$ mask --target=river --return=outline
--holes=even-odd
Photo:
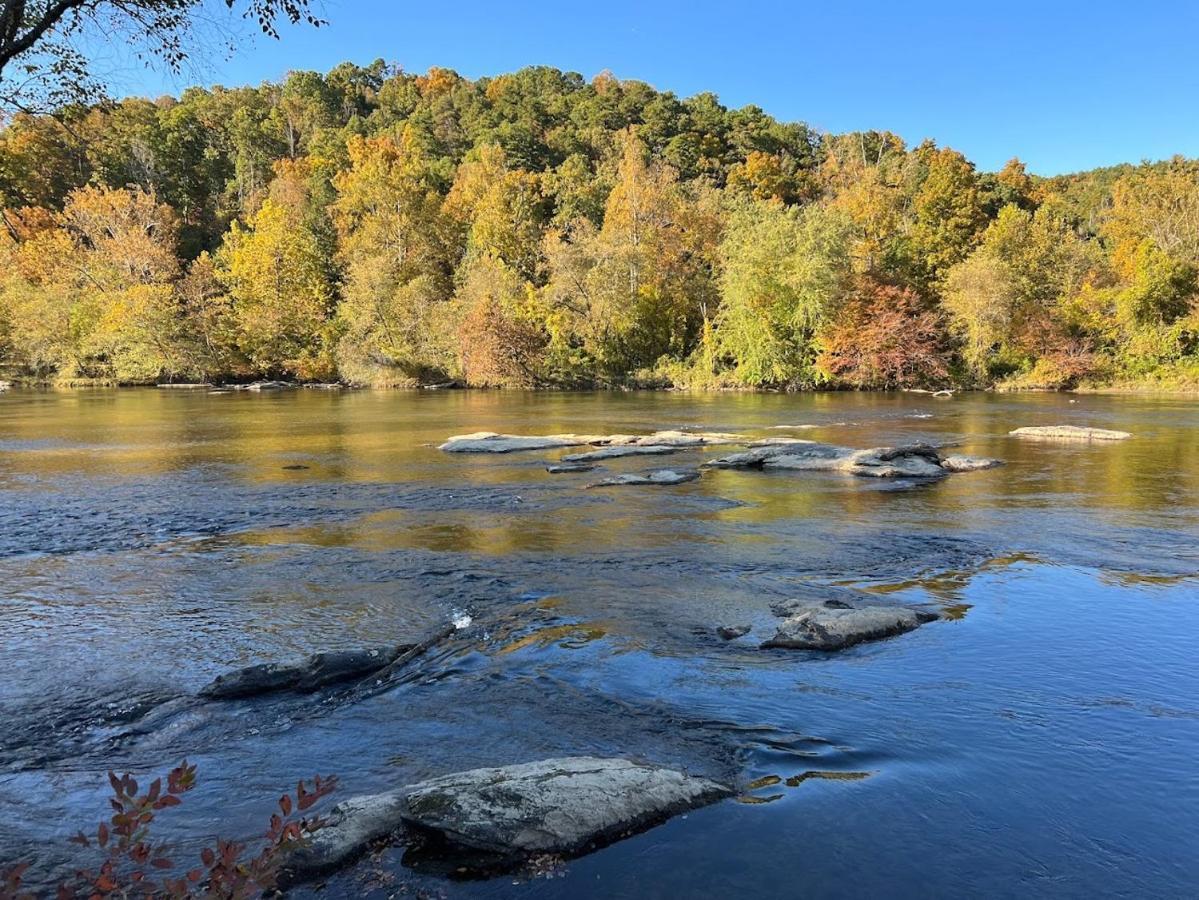
[[[577,753],[631,756],[742,784],[776,775],[782,779],[542,873],[453,881],[406,867],[401,846],[331,877],[320,896],[389,896],[399,890],[468,897],[887,896],[1195,896],[1199,868],[1199,402],[1175,397],[863,394],[741,395],[290,391],[263,395],[134,389],[0,394],[0,860],[35,859],[44,870],[71,862],[67,837],[103,816],[108,768],[163,772],[185,756],[199,766],[199,787],[162,819],[167,837],[254,836],[278,795],[303,775],[338,773],[341,796],[386,789],[441,773]],[[868,447],[922,439],[963,441],[962,452],[1004,459],[1005,466],[922,484],[815,472],[707,471],[697,483],[584,491],[594,473],[547,475],[543,465],[562,451],[492,455],[445,454],[435,447],[449,435],[486,430],[524,434],[644,432],[693,427]],[[472,623],[419,661],[399,684],[376,695],[335,692],[230,703],[130,736],[140,713],[243,665],[416,638],[465,615]],[[946,618],[912,633],[829,655],[756,648],[772,627],[769,605],[814,584],[850,586],[942,608]],[[1086,444],[1020,440],[1009,429],[1060,422],[1130,430],[1127,442]],[[693,464],[717,450],[696,450],[665,458],[611,460],[612,473]],[[715,625],[752,624],[753,638],[722,642]]]

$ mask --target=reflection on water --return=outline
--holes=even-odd
[[[255,395],[131,390],[7,394],[0,398],[0,805],[0,859],[33,853],[54,863],[73,829],[98,816],[108,766],[163,771],[185,754],[200,765],[201,785],[178,815],[181,833],[253,835],[270,799],[302,773],[339,772],[347,795],[463,768],[577,753],[642,757],[737,782],[741,801],[702,810],[541,876],[450,883],[404,868],[399,848],[366,868],[388,876],[367,884],[360,869],[334,877],[326,895],[386,896],[399,885],[469,896],[665,896],[792,892],[797,874],[810,896],[1188,894],[1199,879],[1198,672],[1192,662],[1199,617],[1199,406],[1188,400],[1051,396],[743,395],[299,392]],[[435,445],[456,432],[637,432],[690,427],[867,447],[913,440],[961,441],[961,453],[1003,458],[1005,467],[923,484],[856,479],[833,473],[716,471],[681,487],[584,492],[595,473],[546,475],[544,463],[571,451],[496,456],[440,454]],[[228,668],[331,650],[407,641],[466,615],[473,621],[389,689],[185,706],[163,726],[115,739],[159,704],[190,693]],[[768,606],[813,585],[849,586],[942,608],[946,621],[832,656],[756,650],[775,624]],[[1135,439],[1106,446],[1010,439],[1010,428],[1061,422],[1133,431]],[[633,457],[607,462],[609,472],[643,471],[655,463]],[[670,463],[694,466],[717,449],[682,451]],[[726,643],[713,630],[743,623],[752,633]]]

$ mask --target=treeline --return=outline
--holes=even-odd
[[[818,134],[801,124],[777,122],[755,107],[729,111],[709,93],[686,99],[602,74],[592,81],[544,67],[472,82],[440,68],[417,77],[377,64],[291,74],[283,83],[60,110],[55,116],[15,115],[0,133],[0,362],[12,374],[47,380],[131,383],[280,377],[392,386],[450,379],[497,386],[884,387],[957,384],[1047,387],[1118,381],[1199,382],[1199,162],[1183,159],[1042,180],[1014,160],[997,173],[981,173],[958,152],[927,142],[911,149],[892,133]]]

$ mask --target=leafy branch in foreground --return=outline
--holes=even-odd
[[[200,864],[179,874],[168,844],[151,839],[150,828],[158,812],[178,806],[196,784],[196,767],[184,761],[164,778],[156,778],[144,792],[130,774],[110,773],[112,817],[98,824],[93,835],[80,831],[71,841],[100,854],[96,867],[80,869],[71,880],[62,882],[56,890],[59,900],[79,898],[144,897],[197,898],[232,900],[255,897],[275,888],[287,853],[326,823],[322,818],[302,816],[337,788],[337,777],[315,777],[310,784],[300,780],[294,793],[281,796],[257,855],[246,858],[247,844],[221,839],[200,851]],[[30,864],[25,862],[0,871],[0,900],[32,900],[33,895],[22,891],[22,882]]]

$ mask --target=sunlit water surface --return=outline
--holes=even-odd
[[[329,880],[323,894],[386,896],[401,888],[462,896],[676,897],[681,895],[930,896],[1194,896],[1199,886],[1199,409],[1193,400],[1062,396],[732,395],[296,392],[260,395],[131,390],[0,395],[0,858],[69,864],[68,835],[103,816],[106,769],[165,770],[185,756],[199,765],[200,785],[165,822],[168,837],[254,836],[277,795],[302,774],[339,773],[342,796],[398,786],[433,774],[575,753],[633,756],[744,784],[769,775],[783,779],[541,874],[452,882],[406,869],[400,846]],[[442,454],[435,445],[456,432],[638,432],[681,427],[795,436],[862,448],[918,439],[961,439],[963,453],[1002,457],[1005,467],[921,485],[823,473],[714,471],[683,487],[582,490],[595,474],[546,475],[555,452],[493,456]],[[417,638],[462,614],[474,623],[415,665],[401,685],[374,695],[345,691],[212,705],[135,736],[119,738],[144,711],[237,666]],[[771,632],[770,602],[800,594],[808,584],[844,584],[943,607],[948,618],[902,637],[827,656],[755,649]],[[1132,441],[1087,445],[1020,440],[1006,435],[1015,426],[1070,422],[1132,431]],[[609,462],[609,473],[697,464],[712,450]],[[753,637],[726,644],[714,626],[753,624]],[[785,780],[805,773],[861,773],[862,777]]]

